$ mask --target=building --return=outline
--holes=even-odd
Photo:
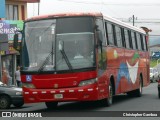
[[[37,3],[41,1],[39,0],[1,0],[0,5],[0,80],[4,82],[5,81],[7,81],[7,84],[15,84],[14,75],[17,66],[20,62],[18,58],[19,58],[19,52],[14,49],[13,46],[13,41],[14,35],[17,30],[22,30],[23,28],[23,19],[24,21],[27,17],[27,3]]]

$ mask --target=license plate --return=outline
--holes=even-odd
[[[63,94],[54,94],[54,98],[57,99],[62,99],[63,98]]]

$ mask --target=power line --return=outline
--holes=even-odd
[[[100,1],[102,2],[91,2],[81,1],[67,0],[68,1],[64,0],[59,0],[57,1],[69,2],[81,4],[96,4],[97,5],[98,4],[103,5],[101,4],[106,5],[113,5],[126,6],[130,5],[131,6],[160,6],[160,3],[104,3],[103,0]],[[156,18],[157,19],[148,18],[150,19],[138,19],[141,20],[150,20],[150,21],[134,21],[133,19],[134,23],[146,23],[159,24],[160,19]],[[118,15],[119,17],[119,15],[108,7],[107,7],[109,10],[117,16]],[[122,20],[120,21],[127,22],[129,23],[129,21],[127,20]],[[120,19],[125,19],[123,18],[117,18]],[[156,21],[154,21],[154,20],[158,20]],[[152,22],[151,20],[153,20]]]
[[[133,7],[140,6],[160,6],[160,3],[105,3],[104,0],[102,0],[99,2],[91,2],[81,1],[67,0],[68,1],[64,0],[56,0],[59,1],[68,2],[82,4],[90,4],[101,5],[102,9],[103,9],[104,4],[105,6],[108,5],[108,6],[110,5],[127,6],[125,7],[130,6],[135,6]],[[107,7],[109,10],[117,16],[118,15],[119,17],[119,15],[108,7]],[[158,18],[157,20],[159,20]]]
[[[110,5],[123,6],[129,6],[127,5],[132,6],[136,6],[134,7],[139,6],[160,6],[160,3],[104,3],[103,1],[103,5]],[[80,1],[66,0],[68,1],[64,0],[57,0],[59,1],[70,2],[75,3],[88,4],[102,4],[102,2],[90,2]]]
[[[134,23],[148,23],[159,24],[160,22],[156,22],[150,21],[149,22],[145,21],[134,21]],[[126,22],[130,23],[132,21],[123,21],[121,22]]]
[[[128,22],[128,23],[132,22],[133,18],[134,20],[134,23],[148,23],[159,24],[160,23],[160,19],[138,19],[136,18],[135,20],[134,16],[132,19],[132,17],[128,18],[114,18],[117,19],[123,22]]]
[[[142,3],[143,4],[137,3],[130,3],[122,4],[124,3],[118,4],[113,4],[107,3],[109,4],[105,3],[105,5],[111,5],[124,6],[128,7],[129,6],[139,7],[144,6],[160,6],[160,3],[155,4],[151,3],[146,4]]]
[[[88,4],[102,4],[98,2],[91,2],[93,3],[89,2],[82,1],[78,1],[66,0],[68,1],[64,0],[59,0],[57,1],[70,2],[75,3]]]
[[[102,1],[104,0],[102,0],[99,2],[91,2],[79,1],[67,0],[69,1],[63,0],[59,0],[57,1],[69,2],[81,4],[90,4],[101,5],[101,13],[103,11],[103,7],[105,3]],[[118,14],[113,10],[108,7],[106,8],[110,10],[108,11],[111,11],[114,15],[119,16],[121,15]]]
[[[145,19],[138,19],[141,20],[159,20],[160,22],[160,18],[149,18]]]
[[[148,21],[146,20],[153,21],[151,20],[155,21],[153,20],[157,21],[155,20],[160,21],[160,18],[141,18],[137,20],[144,20]],[[124,20],[128,20],[128,18],[117,18],[115,19]]]

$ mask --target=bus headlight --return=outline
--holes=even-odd
[[[97,82],[99,80],[96,78],[92,79],[83,81],[80,82],[79,86],[83,86],[93,84]]]
[[[30,83],[23,83],[22,86],[28,88],[32,88],[32,89],[36,87],[32,84]]]

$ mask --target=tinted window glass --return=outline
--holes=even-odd
[[[143,51],[144,49],[144,47],[142,34],[140,35],[141,47]]]
[[[115,26],[115,32],[116,36],[117,44],[118,47],[122,47],[122,41],[121,30],[119,26]]]
[[[129,38],[127,29],[124,29],[125,40],[126,44],[126,48],[130,48],[129,42]]]
[[[132,40],[133,49],[136,49],[136,46],[134,33],[132,30],[131,34]]]
[[[143,40],[144,50],[146,51],[147,50],[147,46],[145,36],[143,34]]]
[[[137,39],[136,34],[136,32],[134,32],[135,39],[136,49],[138,49]]]
[[[130,49],[131,48],[133,48],[132,41],[131,33],[128,29],[129,42]]]
[[[98,27],[98,31],[99,29],[102,34],[102,44],[105,45],[106,45],[105,32],[105,30],[103,24],[103,20],[102,19],[98,19],[96,20],[96,24]]]
[[[141,45],[141,40],[140,42],[141,38],[140,40],[140,34],[138,33],[136,33],[137,41],[138,45],[138,49],[141,50],[142,50]]]
[[[115,25],[112,24],[113,32],[114,45],[117,46],[116,34],[115,29]]]
[[[113,32],[113,28],[111,24],[109,23],[107,23],[107,33],[108,37],[109,45],[114,45],[114,41]]]
[[[124,33],[124,29],[122,28],[121,27],[121,31],[122,41],[122,46],[125,47],[126,47],[126,45]]]
[[[75,18],[76,17],[72,18],[59,18],[57,21],[57,26],[60,26],[56,28],[56,30],[57,34],[68,33],[72,33],[87,32],[94,32],[94,28],[92,27],[94,27],[93,23],[93,19],[90,17],[79,17]]]

